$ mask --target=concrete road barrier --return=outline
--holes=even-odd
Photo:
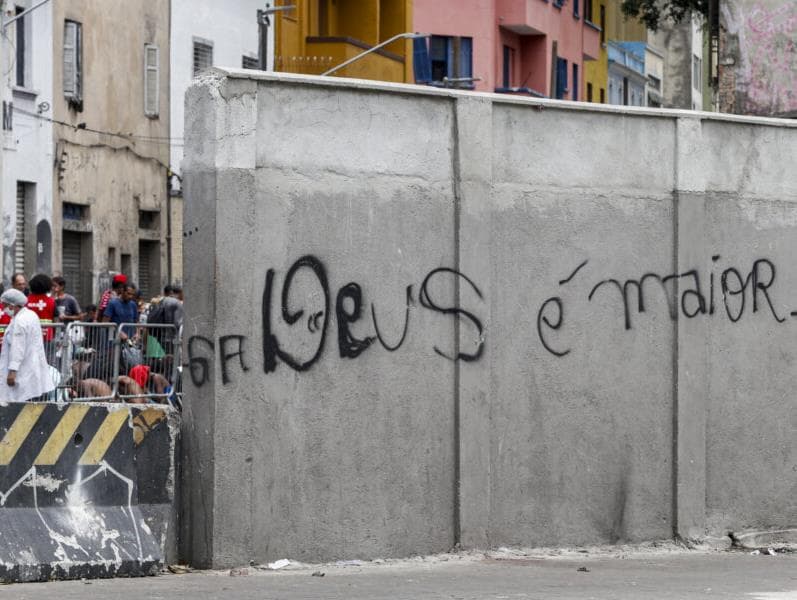
[[[174,493],[175,412],[167,409],[121,405],[28,403],[0,406],[0,580],[17,582],[121,575],[130,576],[153,574],[160,569],[168,548]]]

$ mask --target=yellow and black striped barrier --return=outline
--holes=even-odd
[[[21,581],[145,574],[159,570],[163,555],[159,535],[169,524],[157,522],[159,516],[170,512],[151,507],[173,503],[174,493],[169,475],[173,470],[175,435],[168,422],[178,417],[172,410],[152,406],[33,403],[14,403],[0,406],[0,581]]]

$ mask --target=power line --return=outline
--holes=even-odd
[[[18,112],[34,118],[65,126],[73,129],[77,131],[86,131],[102,135],[107,135],[120,138],[125,140],[131,142],[130,138],[145,138],[149,136],[135,136],[103,131],[86,127],[82,127],[47,117],[21,109],[16,107],[12,107],[14,112]],[[181,182],[182,178],[172,166],[163,162],[157,158],[139,153],[134,148],[129,145],[122,146],[117,148],[111,145],[97,144],[88,145],[75,142],[69,142],[80,146],[93,147],[105,147],[128,151],[139,158],[152,161],[165,168],[170,176],[174,176]],[[154,138],[148,143],[164,143],[168,144],[172,140],[179,144],[176,140],[183,138]]]
[[[149,136],[130,134],[126,134],[101,130],[88,127],[83,124],[74,125],[74,124],[47,117],[43,115],[31,112],[14,106],[13,111],[35,118],[71,128],[77,131],[85,131],[103,135],[120,138],[129,141],[139,140],[150,143],[161,143],[168,144],[174,142],[182,142],[185,138],[174,138],[163,136]]]

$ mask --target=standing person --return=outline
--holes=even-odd
[[[151,325],[173,325],[175,328],[152,328],[147,331],[148,335],[146,342],[147,356],[153,360],[152,365],[162,373],[170,372],[173,364],[175,348],[178,343],[178,333],[183,320],[183,304],[179,297],[182,291],[177,285],[165,285],[163,295],[158,303],[153,305],[148,316],[147,323]]]
[[[53,285],[52,290],[59,321],[67,323],[81,320],[82,314],[78,303],[74,296],[65,292],[66,280],[60,276],[56,276],[52,278]]]
[[[24,273],[16,272],[11,275],[11,289],[16,289],[26,295],[28,294],[27,281]],[[0,344],[2,344],[2,340],[6,329],[12,318],[4,311],[2,311],[2,306],[0,303]]]
[[[143,362],[143,354],[140,348],[136,347],[133,339],[136,333],[136,326],[132,324],[138,323],[138,308],[135,300],[136,290],[134,284],[128,283],[124,288],[120,297],[110,301],[102,316],[102,322],[113,322],[118,326],[122,324],[131,324],[127,326],[118,328],[118,338],[122,345],[121,358],[125,370]]]
[[[182,289],[178,286],[174,285],[165,285],[163,295],[157,304],[153,304],[147,322],[150,323],[173,324],[178,329],[182,325],[183,315]]]
[[[55,300],[47,294],[51,291],[53,285],[50,277],[44,274],[37,274],[30,280],[29,284],[31,293],[28,295],[26,307],[35,312],[39,318],[41,324],[51,324],[57,321],[57,317]],[[48,327],[44,333],[44,339],[45,343],[49,343],[54,339],[55,331],[53,327]]]
[[[29,293],[27,280],[23,272],[16,272],[12,274],[11,281],[11,286],[26,295]]]
[[[3,293],[0,299],[7,314],[13,317],[7,329],[3,346],[0,352],[0,401],[22,402],[37,399],[42,395],[52,391],[56,387],[50,374],[44,351],[40,322],[36,313],[26,307],[27,299],[23,293],[16,289],[10,289]]]
[[[109,303],[112,299],[117,298],[121,295],[124,288],[127,283],[127,277],[123,274],[118,274],[113,277],[112,286],[110,289],[105,290],[101,296],[98,306],[98,314],[102,316]]]
[[[136,287],[132,284],[128,283],[123,287],[121,295],[117,298],[112,299],[102,313],[102,322],[112,322],[118,325],[125,323],[136,323],[138,320],[138,309],[135,301]],[[124,341],[128,340],[135,332],[126,327],[127,331],[120,331],[120,338]]]

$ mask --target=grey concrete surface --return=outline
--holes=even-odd
[[[62,600],[74,600],[147,598],[151,600],[381,600],[668,600],[726,599],[743,600],[794,600],[797,596],[797,555],[751,556],[746,553],[718,553],[701,555],[651,555],[631,557],[600,557],[479,559],[453,560],[446,562],[407,562],[395,565],[352,567],[320,566],[292,571],[262,572],[249,569],[249,575],[232,577],[226,572],[203,572],[184,575],[165,575],[154,578],[65,582],[0,586],[0,597],[18,600],[42,600],[56,597]],[[311,573],[325,573],[322,578]]]
[[[285,557],[311,561],[441,552],[453,546],[554,545],[718,536],[754,529],[797,528],[793,401],[797,275],[787,260],[797,252],[797,171],[797,124],[787,121],[556,102],[347,80],[216,70],[189,89],[186,108],[186,332],[190,363],[187,381],[184,556],[198,565],[228,566]]]

